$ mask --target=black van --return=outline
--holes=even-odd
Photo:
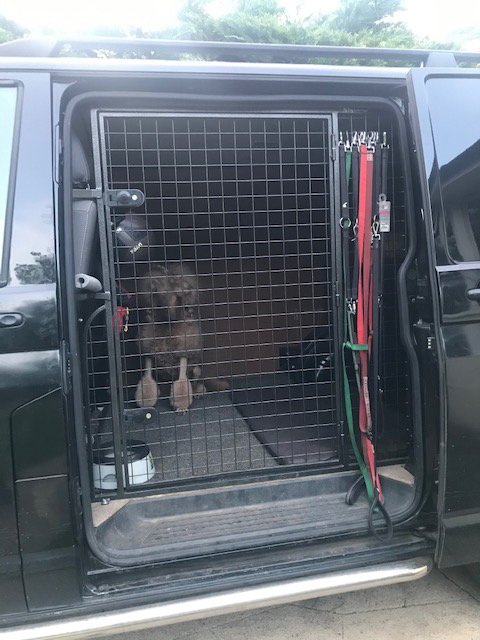
[[[117,40],[91,42],[16,41],[0,47],[0,232],[2,243],[0,289],[1,440],[0,639],[83,638],[419,578],[433,566],[447,567],[480,561],[480,282],[480,89],[479,54],[438,52]],[[357,60],[381,62],[380,66],[328,65]],[[119,56],[92,57],[112,50]]]

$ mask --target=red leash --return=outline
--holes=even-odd
[[[368,374],[369,360],[371,349],[373,310],[372,285],[372,260],[371,250],[372,234],[371,229],[373,204],[372,200],[373,190],[373,153],[365,144],[361,144],[359,148],[360,165],[359,170],[358,232],[357,243],[359,268],[357,318],[357,339],[359,344],[368,344],[368,351],[359,351],[360,363],[360,376],[361,382],[359,412],[359,423],[364,457],[373,485],[377,490],[379,499],[382,500],[382,493],[378,474],[376,470],[375,455],[372,439],[372,420],[369,391]]]

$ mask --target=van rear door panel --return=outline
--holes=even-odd
[[[469,70],[430,70],[426,69],[411,70],[408,80],[412,122],[423,188],[424,212],[430,238],[429,247],[437,315],[437,348],[440,366],[440,386],[444,394],[443,415],[440,427],[440,462],[438,492],[439,536],[436,559],[441,567],[480,561],[480,289],[480,249],[480,73]]]

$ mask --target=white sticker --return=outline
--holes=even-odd
[[[387,201],[385,195],[381,194],[379,200],[379,229],[380,233],[389,232],[391,227],[391,205],[390,201]]]

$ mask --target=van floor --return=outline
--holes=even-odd
[[[205,490],[198,490],[119,501],[107,505],[93,504],[93,513],[97,539],[102,546],[122,558],[139,556],[143,561],[197,556],[199,552],[209,553],[238,549],[270,543],[272,538],[288,541],[329,536],[350,530],[366,528],[369,508],[369,503],[363,494],[352,506],[345,504],[345,493],[358,475],[355,471],[329,474]],[[414,479],[400,464],[380,469],[386,509],[394,520],[411,505],[414,493]]]

